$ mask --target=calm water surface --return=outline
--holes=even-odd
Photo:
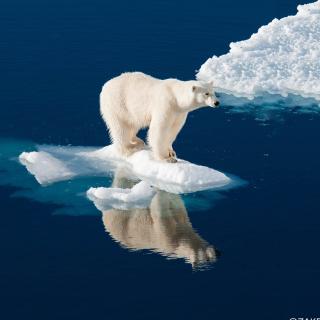
[[[248,184],[229,190],[178,196],[158,191],[147,209],[99,210],[83,196],[87,187],[106,185],[132,186],[135,182],[120,174],[114,177],[88,177],[41,187],[15,159],[21,151],[34,150],[36,144],[102,146],[110,143],[98,109],[98,95],[104,81],[124,71],[140,70],[158,77],[193,78],[196,70],[208,57],[225,53],[231,41],[246,39],[262,25],[270,21],[296,12],[297,0],[267,1],[143,1],[44,1],[32,0],[3,2],[0,11],[0,66],[1,70],[0,121],[0,186],[1,212],[0,235],[1,256],[0,271],[0,319],[288,319],[292,317],[320,316],[319,293],[320,278],[319,237],[320,226],[319,179],[319,138],[320,116],[314,113],[302,113],[297,109],[286,112],[268,111],[233,113],[226,105],[217,110],[203,109],[191,114],[175,145],[179,157],[241,177]],[[203,260],[211,260],[204,266]]]

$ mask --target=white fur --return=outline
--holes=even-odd
[[[141,128],[149,127],[148,136],[148,142],[153,152],[154,158],[158,160],[165,160],[171,162],[175,162],[176,160],[172,145],[185,122],[189,112],[206,105],[213,106],[218,101],[213,91],[212,83],[206,84],[196,81],[182,81],[175,79],[160,80],[139,72],[132,73],[125,73],[106,82],[102,89],[100,96],[100,108],[101,114],[108,127],[112,141],[123,155],[128,155],[143,148],[145,143],[136,136],[138,132]]]

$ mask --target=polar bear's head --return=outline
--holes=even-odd
[[[219,106],[219,102],[217,97],[214,91],[214,87],[212,82],[208,83],[204,83],[199,81],[187,81],[185,82],[180,82],[175,91],[175,97],[180,109],[188,112],[197,109],[201,107],[208,106],[215,108]]]
[[[219,106],[219,102],[215,93],[214,90],[213,82],[206,83],[200,82],[196,81],[198,82],[193,83],[192,86],[192,91],[194,102],[195,107],[197,108],[203,106],[209,106],[214,108]]]

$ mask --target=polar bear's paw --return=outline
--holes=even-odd
[[[145,148],[145,144],[143,140],[137,137],[133,137],[135,138],[132,138],[131,144],[133,147],[138,149],[141,150]]]
[[[174,157],[169,157],[165,159],[166,162],[171,163],[176,163],[177,161],[178,160]]]
[[[128,157],[135,153],[136,152],[140,151],[146,148],[144,141],[137,137],[136,137],[132,139],[129,144],[120,147],[120,152],[123,156]]]
[[[176,158],[176,152],[171,148],[169,148],[169,158]]]
[[[168,156],[165,160],[167,161],[165,162],[172,163],[176,163],[177,161],[176,154],[174,150],[171,148],[173,147],[169,148],[168,155]]]

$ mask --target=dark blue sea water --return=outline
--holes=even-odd
[[[132,249],[136,247],[151,247],[145,229],[127,234],[131,227],[127,212],[112,212],[118,230],[108,225],[108,214],[102,214],[82,195],[90,185],[110,185],[111,179],[95,177],[68,181],[42,188],[16,159],[20,152],[34,149],[36,144],[103,146],[109,143],[105,127],[99,115],[98,96],[103,83],[122,72],[138,70],[160,78],[173,77],[191,80],[200,66],[209,56],[227,53],[229,42],[246,39],[261,26],[274,19],[296,13],[296,5],[307,1],[285,0],[255,1],[248,0],[190,1],[122,1],[92,0],[20,1],[2,1],[0,13],[0,186],[1,221],[0,226],[0,318],[5,320],[24,319],[287,319],[293,317],[320,317],[319,291],[320,281],[319,235],[320,230],[319,115],[294,110],[280,111],[232,113],[226,105],[217,110],[203,109],[191,114],[175,145],[179,157],[235,175],[246,181],[246,185],[226,191],[208,192],[187,196],[160,195],[171,209],[157,206],[164,218],[159,223],[164,226],[158,252]],[[210,245],[216,249],[217,261],[203,268],[193,268],[186,258],[168,259],[169,253],[180,248],[183,256],[192,256],[201,247]],[[141,219],[149,219],[149,213],[140,211]]]

